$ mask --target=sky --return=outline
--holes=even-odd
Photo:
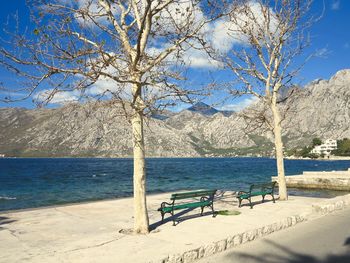
[[[342,69],[350,68],[350,32],[349,28],[350,22],[350,1],[346,0],[314,0],[311,12],[317,16],[321,16],[320,20],[313,25],[310,30],[311,36],[311,45],[305,52],[309,54],[316,54],[302,69],[295,80],[296,84],[304,85],[316,79],[328,79],[338,71]],[[4,25],[11,14],[18,13],[22,25],[31,27],[28,10],[25,5],[25,1],[18,0],[8,1],[0,8],[0,24]],[[193,83],[202,84],[204,85],[213,79],[229,80],[229,76],[223,72],[219,72],[214,68],[199,66],[189,68],[187,75]],[[224,103],[218,107],[224,109],[240,110],[255,100],[248,97],[242,97]],[[0,107],[19,107],[34,108],[35,105],[30,98],[26,100],[14,103],[8,103],[0,102]],[[0,67],[0,82],[7,82],[11,81],[12,76]],[[215,96],[204,100],[210,104],[217,100]],[[181,105],[174,110],[179,110],[188,106]],[[4,32],[0,31],[0,37],[4,37]],[[197,58],[197,63],[202,63]]]

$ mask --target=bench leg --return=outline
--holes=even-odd
[[[173,218],[173,226],[177,225],[176,224],[174,216],[174,212],[172,209],[171,214]]]
[[[247,199],[249,200],[251,210],[253,208],[252,201],[251,203],[251,198]]]
[[[273,199],[273,203],[275,203],[275,199],[273,194],[271,194],[271,195]]]
[[[163,225],[164,218],[164,214],[166,213],[161,212],[162,219],[161,222]]]
[[[204,207],[201,207],[201,215],[200,213],[201,217],[203,215]]]
[[[262,195],[262,203],[264,203],[265,195]]]
[[[239,206],[237,207],[241,208],[241,205],[242,199],[239,198]]]
[[[212,212],[212,217],[215,217],[216,216],[215,213],[213,204],[213,202],[211,206]]]

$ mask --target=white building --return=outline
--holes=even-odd
[[[337,149],[337,141],[332,139],[327,139],[323,144],[315,146],[311,153],[318,154],[322,154],[329,155],[331,152],[332,151]]]

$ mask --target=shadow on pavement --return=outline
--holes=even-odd
[[[232,262],[270,263],[350,263],[350,250],[343,254],[339,255],[334,255],[332,254],[323,259],[319,259],[311,255],[306,254],[298,253],[294,251],[290,248],[280,245],[273,241],[267,240],[266,242],[272,246],[282,251],[283,253],[277,255],[277,254],[268,253],[268,252],[258,255],[253,255],[248,252],[246,253],[239,253],[233,252],[229,254],[234,255],[235,259],[232,260]],[[344,245],[350,245],[350,237],[346,240]],[[237,262],[235,258],[240,258]],[[226,256],[229,260],[230,255]]]
[[[10,224],[11,223],[17,221],[17,220],[12,219],[8,218],[10,217],[0,216],[0,225]]]
[[[198,214],[185,215],[195,209],[199,209],[197,208],[189,208],[191,209],[186,209],[177,213],[172,216],[170,214],[166,214],[166,216],[162,224],[161,220],[154,223],[150,225],[150,231],[152,231],[154,230],[161,225],[166,223],[168,222],[172,222],[174,218],[177,226],[180,222],[191,219],[196,218],[207,216],[211,216],[213,215],[211,211],[209,212],[210,211],[203,212],[203,215],[200,214],[200,208]]]
[[[6,229],[6,228],[2,226],[7,226],[5,225],[18,221],[13,219],[12,219],[8,217],[2,216],[0,216],[0,231]]]

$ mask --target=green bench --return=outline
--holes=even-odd
[[[196,208],[201,208],[201,215],[203,215],[203,211],[205,207],[210,207],[212,211],[214,218],[215,216],[213,202],[214,204],[214,196],[217,190],[202,190],[198,191],[186,192],[180,193],[176,193],[172,194],[170,198],[171,202],[162,202],[160,208],[157,210],[160,211],[162,218],[162,224],[164,220],[164,216],[167,212],[171,214],[173,218],[173,224],[175,227],[175,223],[174,212],[176,210]],[[179,203],[176,201],[180,200],[183,202]]]
[[[274,189],[276,184],[276,180],[272,182],[266,183],[262,183],[254,184],[250,185],[249,191],[239,191],[237,195],[235,196],[238,198],[239,202],[239,207],[241,207],[242,200],[247,199],[249,202],[251,208],[253,208],[252,202],[251,201],[251,197],[256,196],[262,196],[262,202],[264,202],[266,194],[267,195],[271,195],[274,203],[275,203],[274,193]]]

